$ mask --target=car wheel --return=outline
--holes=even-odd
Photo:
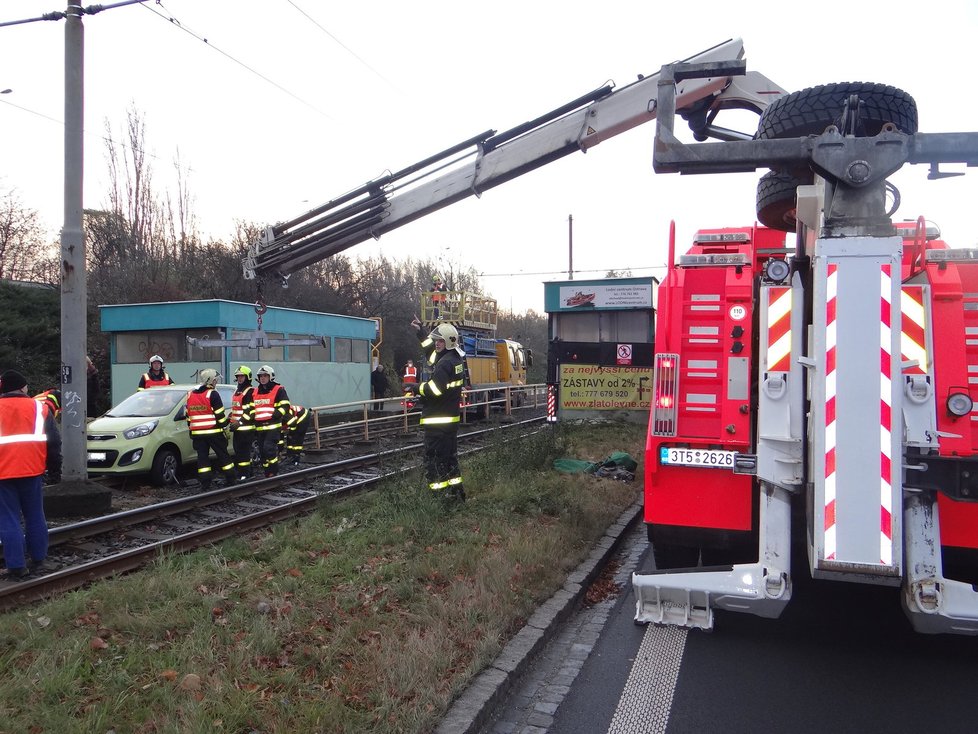
[[[180,466],[180,457],[176,450],[164,447],[159,450],[154,458],[151,473],[151,478],[154,484],[158,486],[164,486],[177,483],[177,476]]]

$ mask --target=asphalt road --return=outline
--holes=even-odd
[[[623,565],[615,580],[625,581],[619,597],[579,612],[547,648],[485,731],[495,734],[592,733],[612,732],[618,734],[732,732],[973,732],[978,730],[978,639],[958,636],[925,636],[913,632],[899,605],[899,590],[814,580],[796,568],[793,600],[778,621],[720,611],[712,633],[633,625],[634,599],[627,577],[631,570],[652,568],[641,525],[619,557]]]

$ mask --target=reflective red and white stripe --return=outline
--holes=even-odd
[[[824,557],[829,560],[834,559],[836,554],[836,342],[837,272],[838,266],[830,263],[827,267],[826,288],[825,357],[825,433],[824,498]]]
[[[880,487],[880,562],[885,565],[892,564],[893,543],[892,538],[891,435],[892,406],[891,401],[891,271],[890,266],[882,266],[880,274],[880,407],[879,416],[880,424],[879,465]],[[836,335],[838,266],[830,263],[827,267],[826,294],[826,337],[825,428],[824,557],[828,560],[835,559],[837,550],[836,515],[837,488],[836,482]]]
[[[903,362],[916,362],[916,365],[903,370],[903,374],[927,374],[928,356],[926,346],[925,325],[925,317],[923,287],[919,285],[903,285],[901,292],[901,349]]]
[[[892,342],[891,327],[891,295],[892,291],[891,266],[885,265],[881,267],[880,280],[880,305],[881,309],[880,348],[880,549],[880,562],[885,565],[890,565],[893,560],[892,522],[891,445],[892,406],[891,402],[892,392],[891,375],[892,361],[891,346]]]
[[[792,292],[790,287],[770,287],[768,291],[768,315],[766,367],[767,372],[786,372],[790,370],[791,360],[791,316]]]
[[[556,386],[551,384],[547,388],[547,422],[557,422],[556,405]]]

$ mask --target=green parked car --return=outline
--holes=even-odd
[[[186,418],[186,398],[197,385],[175,385],[137,391],[87,426],[87,464],[89,473],[95,475],[122,476],[148,474],[154,484],[161,486],[175,481],[182,466],[196,462],[196,453],[193,448]],[[222,384],[217,386],[228,415],[235,386]]]

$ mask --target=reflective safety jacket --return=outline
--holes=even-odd
[[[280,429],[288,417],[291,405],[284,387],[272,381],[264,385],[259,384],[253,394],[254,408],[254,422],[258,431]]]
[[[45,421],[50,411],[44,402],[14,395],[0,399],[0,479],[8,479],[40,476],[45,472],[47,461],[47,435],[45,431]]]
[[[405,369],[402,381],[406,383],[417,383],[417,367],[413,366],[405,366]]]
[[[241,431],[254,430],[254,392],[255,388],[249,384],[238,387],[231,397],[231,423],[236,425],[236,430]]]
[[[150,371],[142,375],[137,390],[143,390],[148,388],[173,384],[173,381],[165,370],[158,372]]]
[[[311,414],[308,408],[295,404],[291,404],[288,419],[286,425],[287,430],[291,432],[297,430],[301,424],[309,419]]]
[[[464,369],[463,360],[456,350],[447,349],[439,353],[435,352],[435,360],[430,379],[420,384],[418,391],[422,406],[421,424],[426,426],[442,424],[456,423],[460,422],[460,398],[464,383]]]
[[[54,389],[50,389],[34,396],[35,400],[43,402],[47,404],[52,415],[56,418],[61,414],[61,395],[60,390]]]
[[[225,412],[220,394],[214,389],[201,386],[189,393],[186,406],[188,425],[192,436],[199,436],[221,432],[228,423],[228,418]]]

